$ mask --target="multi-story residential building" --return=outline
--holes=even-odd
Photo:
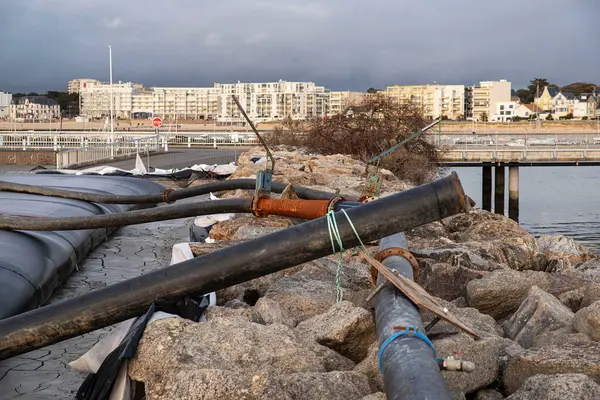
[[[129,82],[125,83],[119,82],[112,85],[108,84],[98,84],[82,86],[80,94],[81,98],[81,114],[91,118],[100,118],[110,116],[111,104],[111,92],[113,93],[114,105],[114,116],[117,118],[131,118],[133,110],[133,95],[137,93],[137,89],[134,89],[133,83]]]
[[[516,112],[520,103],[513,101],[509,101],[507,102],[500,102],[496,103],[496,109],[494,113],[490,115],[489,122],[507,122],[511,121],[517,114]]]
[[[329,101],[329,110],[328,115],[330,116],[342,114],[348,107],[352,106],[356,106],[360,105],[369,94],[361,92],[341,91],[331,91]]]
[[[68,93],[71,94],[76,93],[80,93],[84,89],[94,87],[92,86],[103,84],[103,83],[95,79],[87,78],[78,78],[80,79],[75,79],[68,82]]]
[[[547,86],[542,89],[542,91],[539,96],[534,99],[534,103],[539,106],[542,111],[552,112],[552,103],[554,98],[559,92],[560,90]]]
[[[444,116],[450,119],[461,119],[464,117],[465,101],[465,89],[464,85],[452,85],[426,84],[428,85],[410,86],[388,86],[386,90],[386,94],[393,98],[401,104],[411,104],[421,109],[425,117],[434,118]]]
[[[600,96],[595,93],[585,93],[577,96],[574,101],[573,112],[574,118],[586,118],[590,119],[596,117],[596,111],[600,102]]]
[[[306,120],[327,115],[329,106],[329,92],[323,87],[317,86],[311,82],[290,82],[280,81],[269,83],[247,83],[225,84],[215,83],[214,87],[196,88],[179,88],[155,87],[147,89],[132,83],[123,83],[113,84],[115,116],[123,118],[157,116],[172,120],[179,119],[215,120],[225,123],[240,123],[245,122],[231,96],[235,94],[251,119],[258,122],[263,121],[279,120],[289,117],[295,119]],[[82,115],[94,118],[104,117],[110,115],[110,98],[111,88],[108,83],[81,88]]]
[[[281,80],[277,82],[254,83],[215,84],[215,88],[221,89],[221,104],[217,118],[219,122],[230,123],[239,123],[244,121],[243,117],[239,111],[232,97],[234,94],[239,99],[240,103],[250,118],[255,121],[270,121],[281,120],[289,117],[296,120],[308,120],[327,116],[329,107],[329,92],[324,87],[318,86],[311,82],[289,82]]]
[[[468,117],[477,121],[482,121],[491,120],[492,116],[499,110],[499,103],[507,103],[511,101],[511,83],[505,80],[497,81],[484,81],[480,82],[479,86],[472,86],[466,91],[467,103],[470,108],[466,113]]]
[[[10,107],[10,115],[12,119],[26,121],[39,121],[48,120],[60,117],[60,106],[55,100],[44,96],[24,96],[13,98]]]
[[[551,105],[551,111],[554,117],[560,118],[570,114],[574,114],[575,95],[571,93],[567,92],[559,92],[552,98]]]
[[[218,87],[198,88],[153,87],[150,91],[152,95],[152,108],[150,112],[155,116],[159,116],[165,119],[215,120],[219,114],[221,90]],[[148,107],[143,111],[148,112]],[[139,110],[135,107],[136,111]]]
[[[5,92],[0,91],[0,119],[8,118],[10,115],[10,107],[12,99],[12,94]]]

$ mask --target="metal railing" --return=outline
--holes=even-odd
[[[64,149],[70,149],[88,147],[105,147],[111,142],[109,133],[105,132],[93,133],[81,131],[64,133],[50,132],[26,132],[0,131],[0,149],[11,150],[49,150],[58,151]],[[227,132],[159,132],[160,140],[163,146],[191,147],[248,146],[252,146],[258,143],[256,137],[253,133]],[[114,142],[124,142],[156,136],[155,132],[114,132]]]
[[[148,154],[157,152],[161,150],[161,146],[158,135],[154,135],[135,139],[110,143],[94,144],[90,145],[86,138],[84,147],[59,150],[56,154],[56,165],[57,169],[74,167],[86,164],[92,164],[99,161],[131,156],[138,154]]]
[[[593,161],[600,160],[600,136],[591,134],[575,134],[563,135],[559,134],[519,135],[512,134],[502,135],[454,135],[434,134],[430,133],[426,136],[429,141],[440,146],[442,153],[441,159],[445,162],[460,161],[485,162],[530,161]]]

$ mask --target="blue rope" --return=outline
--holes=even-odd
[[[430,340],[423,333],[419,332],[418,328],[413,326],[414,327],[406,327],[405,330],[399,331],[395,333],[386,339],[382,345],[379,351],[378,356],[378,364],[381,373],[382,371],[382,358],[386,348],[391,342],[400,337],[407,334],[414,334],[418,338],[425,342],[433,351],[434,358],[437,358],[437,353],[434,346]]]

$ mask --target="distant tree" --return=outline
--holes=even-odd
[[[564,86],[560,89],[563,92],[569,92],[574,94],[575,95],[579,95],[585,93],[589,93],[593,91],[596,87],[596,85],[589,83],[580,82],[576,82],[568,85]]]
[[[481,121],[484,122],[488,122],[488,116],[486,112],[483,112],[481,115]]]
[[[529,104],[533,102],[533,96],[528,89],[518,89],[516,92],[522,104]]]
[[[589,117],[586,116],[582,117],[582,120],[588,120],[588,118]]]
[[[371,87],[367,90],[367,93],[373,94],[375,93],[383,91],[380,89],[378,89]]]
[[[554,119],[552,115],[553,114],[548,114],[548,116],[546,118],[547,121],[553,121]]]
[[[571,113],[566,114],[565,116],[561,117],[560,118],[560,119],[569,120],[573,119],[573,114]]]
[[[79,114],[79,94],[74,93],[70,94],[66,92],[48,91],[46,94],[46,96],[55,100],[59,105],[63,116],[70,117],[74,116]]]

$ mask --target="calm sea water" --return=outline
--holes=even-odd
[[[583,167],[520,167],[520,225],[537,237],[544,234],[558,234],[570,237],[580,242],[600,255],[600,167],[587,166]],[[458,173],[466,193],[481,206],[481,176],[482,172],[480,167],[463,167],[452,169]],[[506,174],[506,195],[505,206],[508,207],[508,168]]]

